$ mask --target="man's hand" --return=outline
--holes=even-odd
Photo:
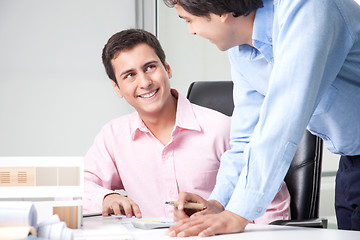
[[[189,216],[194,216],[208,214],[214,213],[218,213],[224,210],[223,206],[218,202],[214,200],[210,201],[209,202],[204,199],[198,195],[193,193],[181,192],[178,197],[177,201],[178,205],[174,209],[174,220],[177,221],[184,219],[189,218]],[[206,206],[206,210],[198,211],[184,208],[184,204],[185,202],[189,202],[200,203]]]
[[[193,236],[206,237],[215,235],[219,234],[236,233],[243,232],[245,228],[249,221],[242,217],[234,213],[225,210],[220,213],[194,216],[180,221],[175,225],[168,229],[167,235],[171,237],[184,237]]]
[[[103,201],[102,215],[104,216],[108,216],[111,214],[120,215],[122,214],[127,216],[125,217],[130,217],[134,216],[141,219],[142,215],[139,206],[129,198],[128,198],[116,193],[115,193],[113,194],[106,195]]]

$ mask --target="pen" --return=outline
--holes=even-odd
[[[184,204],[184,208],[198,210],[202,210],[206,209],[206,206],[202,204],[198,203],[186,202]],[[178,205],[178,203],[174,201],[168,201],[164,203],[170,205],[177,207]]]

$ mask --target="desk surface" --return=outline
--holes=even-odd
[[[236,234],[219,235],[205,239],[220,239],[231,240],[235,239],[254,240],[272,239],[281,240],[309,240],[313,239],[320,240],[360,240],[360,232],[356,231],[349,231],[330,229],[324,229],[306,228],[294,227],[278,226],[254,224],[249,224],[246,228],[245,232]],[[166,229],[144,230],[134,228],[130,221],[117,219],[113,217],[91,217],[83,219],[83,228],[76,231],[75,238],[76,240],[85,239],[105,239],[101,234],[106,234],[106,239],[143,239],[149,240],[170,239],[174,240],[179,238],[171,238],[166,236],[165,233]],[[188,240],[201,239],[197,237],[189,237],[187,238],[182,238]],[[120,238],[110,238],[115,236]]]

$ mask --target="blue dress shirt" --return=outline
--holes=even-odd
[[[234,84],[234,99],[235,107],[232,119],[231,140],[231,149],[223,155],[215,187],[210,198],[218,201],[228,210],[250,220],[255,219],[263,214],[279,189],[306,128],[323,139],[327,147],[331,152],[343,155],[360,155],[360,8],[354,0],[264,0],[264,7],[257,10],[253,28],[253,46],[242,45],[231,48],[228,52],[232,68],[232,76]]]

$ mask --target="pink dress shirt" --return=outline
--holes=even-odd
[[[115,189],[124,189],[127,193],[129,198],[139,205],[143,216],[173,218],[173,207],[165,204],[166,201],[176,201],[179,192],[190,192],[198,194],[207,200],[215,185],[216,177],[220,163],[221,155],[229,148],[230,118],[218,112],[192,104],[183,96],[173,89],[172,94],[178,98],[176,121],[171,141],[165,146],[159,142],[147,128],[136,112],[111,121],[103,127],[85,157],[84,175],[85,179],[85,192],[83,200],[83,212],[101,212],[103,199],[106,194],[113,193]],[[286,186],[284,187],[273,200],[278,204],[272,208],[270,216],[274,216],[278,219],[287,219],[288,215],[290,198]],[[279,193],[284,193],[279,198]],[[275,218],[270,217],[270,221]]]

